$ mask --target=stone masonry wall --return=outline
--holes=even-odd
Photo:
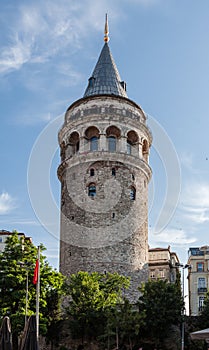
[[[97,115],[85,117],[82,122],[77,120],[72,122],[70,116],[66,115],[66,122],[59,134],[60,145],[64,140],[66,149],[60,166],[58,170],[58,175],[62,185],[61,196],[61,226],[60,249],[60,271],[67,276],[81,270],[90,272],[97,271],[102,273],[109,272],[117,272],[132,278],[132,284],[128,295],[130,300],[135,301],[138,295],[137,288],[141,281],[146,281],[148,276],[148,184],[151,174],[151,170],[142,152],[142,140],[146,138],[150,144],[151,136],[142,117],[143,113],[139,110],[139,120],[134,123],[132,119],[127,120],[123,111],[127,106],[127,111],[131,108],[129,104],[122,101],[122,108],[120,114],[120,118],[97,113]],[[94,126],[95,122],[100,132],[100,140],[98,151],[90,151],[88,142],[81,142],[79,151],[72,154],[67,151],[67,139],[70,133],[76,131],[80,137],[84,137],[84,131],[90,126]],[[116,152],[109,152],[105,140],[102,136],[109,125],[115,125],[120,131],[120,136],[117,141],[117,147]],[[138,136],[138,143],[134,144],[132,153],[127,155],[126,142],[127,130],[133,130]],[[92,183],[96,189],[96,196],[89,196],[89,187]],[[131,197],[131,190],[135,190],[135,199]],[[99,109],[104,101],[99,101]],[[134,107],[135,115],[138,110]],[[107,103],[105,99],[105,109]]]

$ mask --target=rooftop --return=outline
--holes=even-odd
[[[105,42],[96,65],[91,77],[89,78],[88,85],[85,92],[83,97],[95,95],[102,95],[106,94],[127,97],[126,88],[126,83],[121,80],[120,76],[109,47],[108,43],[109,39],[108,34],[108,28],[107,17],[106,15],[105,32],[104,40]]]

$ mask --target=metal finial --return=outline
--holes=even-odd
[[[109,32],[108,23],[108,17],[106,13],[105,22],[104,37],[104,41],[106,44],[109,40],[109,35],[108,37]]]

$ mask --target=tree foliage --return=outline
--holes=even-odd
[[[27,316],[34,314],[36,310],[36,286],[32,284],[35,264],[37,257],[37,248],[28,240],[23,240],[15,230],[12,235],[8,237],[6,243],[4,251],[0,255],[0,316],[2,317],[6,315],[10,317],[12,326],[13,338],[16,338],[24,328],[24,324],[26,308],[26,291],[27,273],[28,275],[28,293]],[[41,244],[40,265],[40,330],[44,335],[48,332],[51,322],[58,318],[59,312],[60,297],[62,289],[63,280],[63,276],[52,268],[48,263],[45,256],[41,253],[46,249]]]
[[[107,320],[118,305],[123,302],[123,289],[129,287],[129,279],[116,273],[112,274],[111,273],[101,274],[94,272],[90,274],[89,273],[80,271],[76,274],[71,275],[70,279],[66,287],[66,293],[70,299],[67,311],[71,319],[71,325],[74,335],[82,334],[85,337],[90,338],[104,334],[107,324]]]
[[[145,312],[145,326],[143,330],[144,336],[148,338],[154,342],[156,346],[162,342],[164,338],[168,335],[172,325],[177,325],[181,322],[182,312],[184,306],[180,288],[179,288],[178,284],[172,284],[164,280],[158,280],[156,281],[149,281],[140,287],[141,295],[139,299],[139,309],[143,312]]]
[[[201,329],[209,328],[209,316],[208,318],[209,312],[209,292],[207,292],[206,296],[205,296],[203,308],[200,314],[199,318],[198,327]]]

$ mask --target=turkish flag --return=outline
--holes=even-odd
[[[38,281],[39,267],[39,262],[37,258],[35,267],[34,271],[33,280],[33,284],[35,284],[36,285]]]

